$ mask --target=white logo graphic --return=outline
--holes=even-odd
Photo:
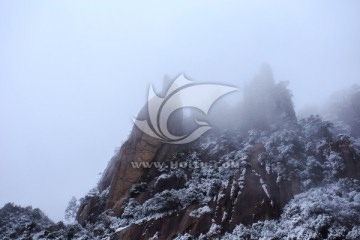
[[[151,85],[149,89],[147,108],[148,106],[148,120],[134,120],[135,125],[142,131],[153,138],[159,139],[165,142],[175,144],[185,144],[194,141],[211,128],[207,122],[195,120],[199,127],[187,135],[177,136],[169,132],[168,125],[168,119],[173,112],[181,108],[188,107],[197,108],[207,115],[213,103],[222,96],[233,91],[237,90],[237,88],[223,85],[213,84],[195,84],[181,75],[171,84],[164,97],[160,97],[155,94]]]

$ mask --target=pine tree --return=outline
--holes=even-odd
[[[74,221],[76,217],[76,216],[79,206],[76,198],[73,196],[69,202],[68,205],[65,210],[65,219],[69,221]]]

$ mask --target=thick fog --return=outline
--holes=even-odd
[[[258,74],[263,62],[271,66],[275,82],[289,81],[288,88],[292,91],[296,112],[304,107],[316,109],[316,105],[321,106],[332,93],[360,82],[360,2],[354,0],[340,1],[160,1],[153,2],[107,1],[13,1],[0,1],[0,205],[11,202],[40,208],[54,220],[63,219],[65,207],[72,196],[81,197],[94,187],[114,152],[127,137],[132,127],[132,121],[146,101],[149,85],[154,85],[155,91],[161,91],[164,76],[174,79],[182,72],[190,79],[202,83],[222,83],[244,89],[245,85]]]

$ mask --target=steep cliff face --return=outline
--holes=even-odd
[[[100,214],[106,210],[111,210],[117,217],[122,214],[124,202],[128,200],[130,196],[130,188],[144,177],[146,170],[140,167],[133,167],[139,164],[150,163],[155,160],[161,162],[181,147],[178,145],[165,144],[160,140],[149,136],[134,126],[129,137],[109,163],[97,187],[100,193],[106,192],[106,199],[101,199],[97,196],[87,196],[80,207],[77,215],[77,219],[80,224],[84,224],[87,222],[95,222]],[[182,113],[177,111],[169,121],[169,130],[173,133],[181,134],[181,125]],[[136,119],[148,119],[148,107],[146,104],[138,115]],[[165,79],[163,88],[160,95],[164,95],[170,84],[169,80]]]
[[[283,209],[293,209],[289,204],[296,195],[329,184],[335,184],[341,178],[360,179],[360,140],[342,134],[342,128],[322,119],[317,115],[298,121],[293,108],[290,92],[283,83],[275,84],[269,69],[265,66],[262,72],[250,85],[244,98],[244,106],[238,106],[247,118],[239,119],[239,126],[232,126],[231,131],[217,129],[207,134],[191,144],[180,146],[166,144],[143,133],[134,126],[129,138],[110,162],[99,183],[97,193],[86,196],[82,202],[77,218],[80,224],[97,230],[96,236],[106,236],[112,239],[186,239],[190,238],[209,239],[240,236],[239,229],[244,233],[253,234],[257,222],[271,223],[269,234],[275,235],[281,221],[272,219],[286,219],[289,214]],[[343,236],[350,234],[357,236],[356,229],[344,224]],[[330,225],[314,231],[314,235],[329,232]],[[360,214],[360,198],[355,198],[355,208]],[[146,110],[139,114],[146,119]],[[170,123],[171,127],[178,128],[178,124]],[[359,185],[356,181],[348,185]],[[351,218],[352,214],[344,216]],[[279,230],[282,235],[285,230]]]

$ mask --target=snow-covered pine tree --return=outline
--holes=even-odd
[[[65,210],[65,218],[67,221],[71,221],[71,222],[75,220],[76,216],[79,206],[77,199],[73,196],[69,202],[68,205]]]

